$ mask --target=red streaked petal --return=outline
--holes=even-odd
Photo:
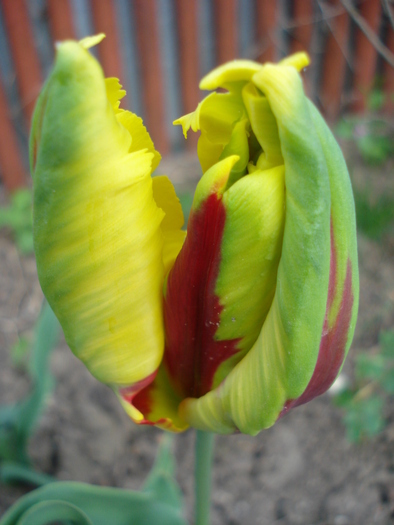
[[[141,388],[141,381],[136,389],[136,385],[129,387],[118,389],[118,395],[123,407],[129,415],[136,423],[141,425],[156,426],[160,428],[174,432],[181,432],[187,429],[188,425],[181,418],[178,413],[178,407],[181,401],[174,391],[170,383],[167,375],[162,366],[151,377],[147,378],[145,386]]]
[[[344,359],[350,324],[351,322],[354,299],[352,288],[352,269],[350,259],[348,259],[347,264],[346,276],[344,282],[340,307],[334,323],[329,327],[328,317],[335,295],[337,283],[337,259],[332,226],[331,229],[331,246],[330,267],[329,286],[326,313],[318,357],[314,371],[306,389],[300,397],[296,399],[287,401],[279,417],[281,417],[291,409],[306,403],[327,391],[334,381],[338,374]]]
[[[164,313],[166,332],[166,347],[164,357],[164,362],[169,375],[181,395],[187,397],[200,397],[211,389],[215,373],[221,363],[236,353],[239,339],[219,341],[214,338],[220,322],[220,314],[223,308],[215,294],[215,287],[219,269],[221,244],[226,216],[226,212],[220,195],[213,193],[206,198],[197,209],[193,211],[188,223],[188,234],[183,247],[168,278],[164,307]]]

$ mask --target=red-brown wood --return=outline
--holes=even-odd
[[[256,7],[256,22],[257,42],[260,51],[256,59],[262,62],[271,61],[275,61],[276,49],[274,38],[277,21],[277,2],[273,0],[257,0]]]
[[[366,106],[367,97],[373,85],[375,77],[376,71],[377,51],[359,27],[356,33],[355,49],[354,78],[354,100],[352,108],[356,113],[365,110]],[[360,5],[360,13],[367,22],[373,32],[378,35],[381,18],[381,4],[380,0],[364,0]]]
[[[52,38],[54,42],[69,39],[75,39],[76,35],[75,30],[71,7],[70,0],[47,0],[47,6]]]
[[[394,68],[389,63],[385,62],[383,71],[384,79],[385,104],[385,109],[390,112],[394,112]],[[394,54],[394,28],[390,26],[389,30],[386,44],[389,50]]]
[[[39,93],[42,83],[41,68],[36,49],[30,20],[26,3],[22,0],[1,0],[1,5],[7,33],[8,41],[10,45],[16,75],[16,79],[22,107],[27,122],[29,125],[33,113],[35,101]]]
[[[165,115],[163,80],[158,31],[158,18],[157,5],[155,0],[134,0],[135,23],[141,73],[142,77],[144,103],[146,116],[145,120],[145,124],[148,130],[151,135],[156,147],[161,154],[166,154],[169,150],[169,140],[166,128]]]
[[[26,184],[26,179],[25,170],[22,163],[20,153],[15,131],[10,118],[6,97],[3,88],[2,82],[0,80],[0,176],[6,188],[11,191],[23,186]]]
[[[182,110],[185,115],[195,110],[200,98],[200,93],[198,86],[200,78],[198,41],[198,0],[176,0],[176,6],[179,62],[181,81],[182,103]],[[187,145],[188,149],[195,150],[196,142],[199,136],[195,133],[191,131],[188,135]]]
[[[298,0],[293,3],[293,19],[294,27],[292,33],[291,46],[290,44],[291,53],[302,51],[309,51],[313,30],[313,12],[314,12],[312,0]]]
[[[237,0],[214,0],[214,19],[216,39],[216,63],[219,64],[238,58],[238,4]]]
[[[106,37],[97,47],[97,49],[101,64],[107,77],[115,77],[121,80],[123,72],[119,42],[119,34],[116,17],[115,3],[111,0],[90,0],[91,9],[95,33],[105,33]]]
[[[340,110],[346,70],[346,56],[348,53],[348,45],[350,21],[349,16],[344,9],[339,15],[330,19],[329,24],[330,33],[327,39],[324,57],[322,77],[322,82],[320,92],[321,103],[325,114],[330,120],[334,120],[338,115]],[[341,0],[332,0],[330,3],[333,9],[341,8]]]

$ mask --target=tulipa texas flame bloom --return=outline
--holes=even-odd
[[[180,432],[189,426],[225,434],[239,431],[253,435],[270,426],[289,409],[306,402],[326,391],[338,375],[354,333],[358,300],[358,276],[354,206],[349,177],[340,149],[317,110],[304,94],[299,71],[309,63],[305,54],[294,55],[276,65],[237,60],[216,69],[201,81],[201,89],[225,88],[226,93],[212,93],[201,102],[195,112],[179,119],[186,136],[189,128],[202,130],[197,148],[203,172],[195,194],[186,237],[181,207],[169,180],[165,176],[150,177],[161,159],[139,117],[118,107],[124,93],[116,79],[104,79],[101,67],[86,49],[100,40],[98,36],[78,42],[68,41],[58,45],[56,63],[37,103],[31,140],[31,163],[34,182],[34,233],[39,277],[44,292],[63,327],[68,344],[96,378],[113,388],[132,420]]]

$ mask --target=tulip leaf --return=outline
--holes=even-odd
[[[49,357],[58,340],[60,329],[59,324],[49,305],[45,302],[36,326],[33,346],[31,352],[31,358],[29,364],[29,373],[33,386],[29,396],[14,405],[0,407],[0,462],[9,461],[25,465],[29,464],[27,453],[27,442],[42,411],[46,397],[53,385],[53,379],[49,367]]]
[[[30,467],[20,463],[8,461],[6,461],[1,464],[0,473],[0,482],[7,484],[22,483],[28,485],[39,487],[54,481],[54,478],[46,474],[35,471]]]
[[[55,522],[70,522],[76,525],[122,525],[132,524],[137,525],[187,525],[181,515],[182,503],[180,490],[174,478],[174,463],[171,451],[172,437],[166,434],[163,439],[153,468],[141,492],[106,487],[102,487],[76,482],[59,482],[47,483],[46,477],[42,477],[42,487],[19,499],[0,521],[0,525],[43,525]],[[15,474],[15,465],[8,465],[10,478]],[[25,471],[17,473],[19,478],[25,476],[25,480],[29,477],[29,473]]]
[[[86,515],[86,514],[75,506],[61,501],[51,501],[49,502],[40,502],[33,506],[18,520],[17,525],[44,525],[49,524],[56,520],[56,522],[67,520],[67,522],[71,522],[75,525],[93,525],[91,520]]]
[[[70,514],[66,517],[65,512],[74,512],[73,523],[90,523],[94,525],[125,525],[129,524],[138,525],[187,525],[178,510],[167,503],[158,500],[151,494],[144,492],[138,492],[121,489],[95,486],[76,482],[54,482],[35,490],[18,500],[14,506],[3,516],[0,525],[24,525],[33,523],[27,520],[26,516],[35,509],[39,509],[38,505],[43,504],[47,505],[51,503],[54,507],[47,507],[51,513],[49,521],[36,521],[37,525],[55,521],[70,520]],[[45,510],[45,506],[40,508]],[[77,516],[79,521],[75,521]],[[85,521],[80,520],[84,517]]]

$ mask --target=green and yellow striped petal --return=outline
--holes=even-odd
[[[151,173],[161,159],[139,117],[119,109],[119,101],[124,93],[116,79],[105,79],[101,68],[82,43],[68,41],[58,45],[55,66],[38,101],[34,117],[31,141],[31,160],[34,183],[34,235],[39,277],[43,290],[62,325],[69,346],[86,365],[94,376],[117,389],[152,380],[161,362],[164,349],[162,290],[165,274],[182,245],[184,235],[181,231],[183,218],[179,203],[167,178],[152,182]]]

